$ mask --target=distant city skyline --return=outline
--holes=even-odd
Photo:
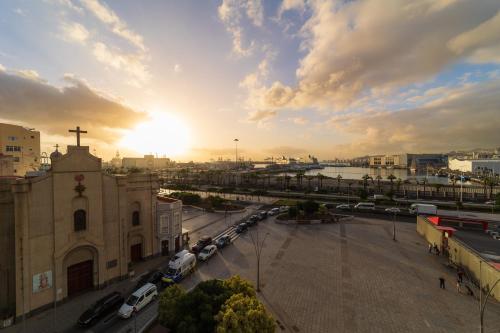
[[[55,144],[75,144],[75,138],[67,132],[78,125],[89,133],[82,136],[82,145],[87,145],[105,160],[111,159],[119,149],[122,156],[140,156],[151,153],[181,161],[235,158],[234,138],[238,138],[238,155],[256,160],[272,156],[316,156],[320,159],[344,158],[391,153],[436,153],[477,148],[493,149],[500,146],[500,5],[497,0],[483,0],[481,4],[449,0],[421,1],[306,1],[296,0],[268,1],[252,0],[174,1],[49,0],[34,2],[7,1],[0,2],[0,121],[35,128],[41,132],[42,151],[51,152]]]

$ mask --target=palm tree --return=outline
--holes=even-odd
[[[311,182],[313,178],[313,176],[305,176],[307,181],[308,181],[308,191],[312,190],[311,189]]]
[[[392,194],[393,190],[393,181],[397,178],[392,174],[390,174],[387,178],[390,182],[390,191]]]
[[[368,180],[373,178],[367,174],[366,174],[362,177],[363,183],[363,189],[366,193],[366,189],[368,184]]]
[[[401,178],[397,178],[396,185],[396,190],[399,194],[400,191],[400,188],[402,183],[402,179]]]
[[[323,179],[327,177],[320,173],[317,174],[318,184],[318,189],[321,190],[322,188]]]
[[[305,172],[301,170],[299,171],[297,171],[295,176],[296,178],[297,187],[301,188],[302,187],[302,183]]]
[[[339,192],[340,188],[340,183],[342,179],[342,177],[339,173],[337,177],[336,176],[337,180],[337,192]]]
[[[381,188],[380,181],[384,178],[380,175],[378,175],[376,176],[377,184],[378,192],[381,193]]]
[[[285,184],[285,188],[288,189],[289,189],[290,181],[292,177],[288,175],[286,175],[284,176]]]
[[[457,181],[455,177],[454,177],[450,180],[452,180],[452,188],[453,194],[453,198],[454,200],[456,196],[455,189],[456,183]]]
[[[493,197],[493,188],[498,185],[499,185],[499,181],[498,177],[492,176],[488,177],[487,178],[487,184],[490,188],[490,194],[489,199],[491,200]]]

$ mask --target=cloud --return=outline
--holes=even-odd
[[[126,106],[98,92],[90,87],[83,81],[68,75],[64,78],[66,85],[61,88],[56,87],[38,79],[34,80],[14,72],[0,71],[0,113],[3,119],[14,122],[22,122],[52,135],[59,135],[68,136],[68,129],[78,125],[90,131],[87,137],[109,143],[115,141],[121,129],[129,128],[145,117]]]
[[[75,5],[71,0],[45,0],[43,1],[54,5],[59,5],[72,10],[80,14],[83,13],[83,8],[80,7]]]
[[[500,81],[496,80],[472,85],[468,84],[452,89],[447,88],[445,94],[439,94],[440,98],[431,101],[418,108],[413,108],[392,112],[383,110],[368,112],[348,114],[338,114],[331,117],[327,126],[353,138],[350,144],[333,146],[333,150],[339,154],[352,156],[354,151],[356,155],[365,154],[412,152],[444,152],[454,149],[471,149],[479,147],[489,147],[496,142],[500,142],[500,96]]]
[[[276,116],[276,111],[270,110],[258,110],[249,113],[247,120],[251,122],[258,122],[262,123]]]
[[[377,0],[337,2],[331,1],[309,1],[311,15],[301,29],[302,42],[301,49],[305,53],[296,71],[296,84],[290,85],[277,81],[268,86],[257,98],[270,109],[310,107],[341,110],[365,95],[376,95],[389,94],[400,87],[428,80],[457,61],[498,62],[500,52],[499,15],[500,3],[495,0],[483,0],[480,6],[470,1],[417,1],[413,2]]]
[[[292,118],[289,118],[288,120],[297,125],[305,125],[309,123],[309,120],[303,117],[296,117]]]
[[[304,0],[283,0],[278,10],[278,17],[282,16],[284,12],[292,10],[296,10],[302,13],[305,9],[306,5]]]
[[[2,72],[6,70],[6,69],[1,63],[0,65],[0,72]]]
[[[218,14],[219,18],[224,24],[227,31],[232,35],[232,50],[235,55],[240,56],[249,56],[253,51],[255,45],[255,41],[250,41],[247,46],[245,46],[243,34],[242,20],[245,15],[254,26],[261,27],[263,24],[264,17],[263,8],[261,0],[223,0],[221,4],[218,8]]]
[[[112,32],[131,43],[141,50],[146,51],[143,40],[143,37],[128,28],[126,23],[120,19],[117,14],[104,4],[101,3],[97,0],[81,0],[86,9],[93,14],[102,22],[108,26]]]
[[[88,39],[90,35],[89,31],[82,25],[76,22],[65,22],[61,24],[61,28],[63,35],[63,39],[67,41],[75,42],[85,44]]]
[[[175,64],[173,69],[175,73],[181,73],[183,70],[182,66],[179,64]]]
[[[114,68],[127,72],[142,81],[148,81],[151,76],[144,62],[144,54],[131,54],[123,53],[118,49],[113,50],[105,44],[101,42],[96,42],[93,46],[93,53],[97,60]]]

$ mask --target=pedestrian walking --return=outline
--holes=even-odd
[[[430,242],[428,245],[428,252],[431,253],[432,253],[432,246]]]
[[[463,281],[463,277],[464,273],[462,269],[463,268],[459,268],[458,272],[457,273],[459,282],[462,283]]]
[[[474,296],[474,294],[470,287],[467,285],[465,285],[465,286],[467,290],[467,295]]]
[[[436,255],[439,256],[440,255],[440,251],[439,248],[436,247]]]
[[[461,293],[461,284],[459,280],[457,280],[456,284],[458,294],[459,293]]]
[[[442,276],[440,277],[439,278],[440,284],[440,288],[443,289],[445,289],[445,280]]]

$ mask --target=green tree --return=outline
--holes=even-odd
[[[362,177],[363,183],[362,181],[363,187],[364,192],[366,192],[366,191],[368,184],[368,180],[373,178],[367,174],[366,174]]]
[[[297,217],[298,213],[298,210],[296,206],[291,206],[288,211],[288,213],[289,217],[293,218]]]
[[[158,315],[158,319],[161,324],[166,327],[175,327],[178,321],[181,314],[178,311],[177,305],[180,299],[185,296],[186,292],[180,285],[175,284],[166,288],[160,295],[159,302]]]
[[[240,293],[246,295],[244,296],[255,297],[256,295],[255,290],[251,283],[250,283],[246,280],[242,279],[239,275],[235,275],[223,281],[223,286],[233,294],[235,294]]]
[[[340,188],[340,183],[342,179],[342,177],[339,173],[337,177],[336,176],[337,182],[337,192],[339,192]]]
[[[315,201],[311,200],[307,200],[307,201],[299,203],[299,208],[301,208],[304,212],[307,215],[311,215],[318,211],[319,207],[319,203],[318,203]]]
[[[236,294],[231,296],[227,302],[222,307],[216,318],[217,323],[216,332],[219,333],[249,333],[253,332],[266,333],[271,333],[275,331],[275,324],[273,319],[266,311],[264,306],[254,297],[249,297],[242,294]]]

